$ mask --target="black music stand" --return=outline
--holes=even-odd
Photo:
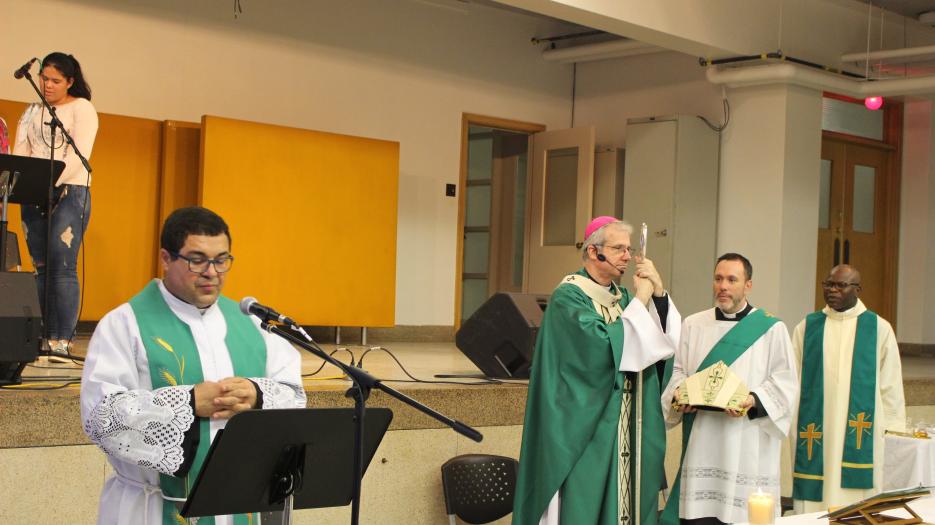
[[[282,524],[291,524],[293,509],[345,506],[351,503],[354,489],[355,409],[282,409],[249,411],[233,416],[213,442],[191,492],[181,511],[183,518],[283,510]],[[385,408],[366,409],[364,468],[368,465],[390,424],[392,412]]]
[[[12,155],[0,154],[0,198],[2,198],[2,215],[0,215],[0,271],[4,271],[6,267],[7,217],[7,203],[14,203],[25,205],[37,205],[44,210],[48,208],[49,198],[49,193],[53,178],[57,180],[66,166],[62,160],[54,161],[53,172],[49,168],[49,159]]]

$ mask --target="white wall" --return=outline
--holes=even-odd
[[[715,122],[721,122],[721,89],[704,80],[704,69],[697,66],[697,59],[677,52],[578,64],[576,125],[595,124],[598,144],[626,147],[625,126],[627,118],[679,113],[702,115]],[[897,339],[906,342],[935,343],[935,277],[930,275],[935,265],[935,159],[930,155],[935,149],[935,116],[931,101],[906,102],[902,175],[897,323]],[[787,192],[799,192],[801,196],[784,202],[750,200],[744,187],[722,187],[720,206],[753,206],[743,213],[756,213],[775,205],[771,213],[797,220],[804,229],[804,221],[817,222],[817,210],[809,209],[809,203],[817,205],[817,178],[814,192],[810,192],[806,174],[818,169],[813,151],[786,168],[791,184],[782,185],[778,180],[764,180],[751,170],[741,180],[745,186],[755,179],[759,193],[777,195]],[[727,91],[733,112],[731,128],[726,131],[724,149],[739,147],[726,162],[730,166],[745,149],[764,166],[781,165],[784,161],[780,151],[763,152],[753,148],[770,141],[796,142],[800,151],[819,138],[785,133],[780,129],[762,125],[763,115],[757,115],[757,101],[735,91]],[[754,223],[751,227],[763,241],[764,255],[755,263],[757,276],[764,277],[771,274],[786,281],[814,282],[814,265],[809,269],[795,261],[815,260],[814,242],[785,264],[783,256],[792,253],[785,247],[795,243],[795,229],[788,230],[785,235],[770,228],[776,225]],[[762,279],[754,288],[752,300],[785,315],[790,326],[797,322],[798,312],[811,308],[811,287],[806,290],[808,296],[792,297],[783,305],[778,288],[764,288]],[[721,224],[719,248],[744,250],[750,239],[735,238]],[[776,121],[809,119],[814,116],[794,112],[786,115],[777,105]],[[755,106],[744,112],[747,103]],[[738,134],[740,126],[748,130]],[[784,104],[780,97],[775,104]]]
[[[700,67],[696,57],[673,52],[578,64],[577,73],[577,89],[575,116],[576,125],[594,125],[598,144],[606,146],[625,147],[626,119],[676,114],[701,115],[716,123],[723,121],[720,87],[711,84],[705,79],[704,68]]]
[[[453,319],[457,200],[444,196],[444,184],[458,182],[461,113],[468,112],[565,127],[570,121],[571,66],[545,63],[530,38],[556,32],[553,22],[483,6],[438,0],[356,0],[352,1],[286,0],[241,3],[245,12],[235,21],[231,1],[149,0],[88,0],[71,2],[51,0],[0,0],[0,47],[6,69],[11,71],[30,57],[61,49],[80,59],[93,90],[93,99],[98,111],[158,119],[198,120],[207,114],[398,141],[401,145],[398,239],[396,323],[406,325],[452,325]],[[0,98],[31,102],[34,95],[26,83],[1,75]],[[340,255],[367,258],[366,232],[362,232],[359,253]],[[106,227],[92,222],[90,228]]]
[[[208,114],[399,141],[401,145],[397,275],[397,325],[451,325],[453,317],[457,200],[443,196],[444,184],[458,181],[461,112],[469,112],[541,123],[555,129],[570,126],[571,66],[544,62],[528,38],[563,32],[546,20],[450,0],[355,0],[351,3],[320,0],[275,0],[243,3],[244,13],[234,21],[231,1],[145,0],[0,0],[0,47],[8,70],[54,49],[75,53],[86,69],[98,111],[161,119],[197,120]],[[668,114],[699,114],[719,123],[722,119],[721,88],[707,83],[695,56],[667,53],[579,64],[575,125],[595,125],[598,144],[625,147],[626,118]],[[935,323],[923,323],[935,314],[935,278],[925,278],[922,268],[935,267],[935,167],[928,159],[932,138],[912,149],[907,117],[907,158],[922,154],[926,160],[914,161],[924,176],[904,167],[899,330],[901,340],[935,342]],[[784,34],[792,55],[807,41],[789,13],[810,7],[802,0],[788,3]],[[34,96],[25,83],[0,74],[0,98],[27,101]],[[834,0],[821,9],[855,9],[849,0]],[[778,259],[757,264],[762,271],[780,271]],[[920,45],[925,38],[910,27],[908,45]],[[37,13],[54,13],[45,18],[38,31]],[[887,46],[900,45],[887,29]],[[365,236],[358,257],[367,257]],[[853,35],[832,37],[847,42]],[[926,259],[916,257],[924,247]],[[837,23],[833,31],[846,31]]]
[[[808,225],[817,225],[817,191],[820,149],[820,98],[817,92],[781,86],[766,87],[726,92],[731,105],[731,122],[723,134],[717,252],[737,251],[749,256],[754,264],[754,286],[751,301],[774,312],[793,326],[812,308],[817,228]],[[626,118],[676,114],[701,115],[718,124],[724,121],[721,87],[707,83],[696,57],[675,53],[663,53],[579,65],[576,122],[595,124],[598,143],[625,147]],[[804,282],[799,292],[789,283]],[[713,261],[698,261],[698,264],[713,266]]]
[[[935,145],[935,136],[932,132],[935,117],[930,100],[906,101],[905,107],[900,220],[900,236],[897,329],[898,341],[917,343],[935,343],[935,276],[931,273],[935,266],[935,158],[931,157]]]

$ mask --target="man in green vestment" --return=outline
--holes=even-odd
[[[794,330],[793,341],[801,371],[802,389],[792,447],[794,461],[793,484],[794,510],[798,513],[823,511],[832,506],[844,506],[867,498],[883,491],[884,434],[886,430],[902,431],[905,423],[905,407],[900,357],[895,335],[890,324],[865,306],[859,298],[862,289],[860,272],[848,265],[840,265],[833,268],[821,284],[826,307],[807,316]]]
[[[161,236],[160,258],[165,277],[151,281],[141,292],[100,320],[90,341],[82,379],[81,410],[86,434],[105,452],[114,472],[102,489],[98,525],[177,524],[188,522],[179,516],[177,503],[187,498],[212,440],[230,417],[245,410],[279,408],[305,408],[306,398],[301,377],[301,357],[287,342],[260,330],[257,321],[242,314],[236,303],[220,294],[233,263],[229,228],[222,218],[203,207],[177,209],[166,219]],[[255,515],[200,517],[198,525],[244,525],[258,523]]]
[[[584,268],[564,278],[553,292],[543,318],[534,353],[528,393],[513,524],[550,524],[655,525],[660,491],[662,487],[665,432],[658,401],[665,360],[673,355],[681,321],[651,261],[637,256],[633,282],[635,298],[615,283],[631,262],[630,225],[611,217],[598,217],[587,226],[582,251]]]

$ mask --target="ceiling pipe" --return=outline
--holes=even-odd
[[[706,71],[706,79],[715,84],[725,85],[732,88],[782,83],[796,85],[823,91],[828,91],[858,98],[863,98],[874,95],[887,97],[907,95],[923,95],[935,93],[935,76],[865,81],[855,80],[823,71],[787,63],[781,63],[749,67],[720,69],[716,67],[708,67]]]
[[[664,52],[669,50],[657,46],[629,39],[611,41],[554,49],[543,50],[542,56],[545,60],[563,63],[583,62],[601,60],[637,55]]]
[[[848,53],[841,56],[842,62],[851,62],[878,61],[883,60],[891,62],[901,63],[927,60],[935,58],[935,45],[924,46],[867,52]]]

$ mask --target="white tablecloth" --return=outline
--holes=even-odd
[[[796,515],[779,518],[776,521],[776,525],[828,525],[830,521],[826,518],[819,518],[828,512],[817,512],[808,514]],[[922,518],[924,523],[935,523],[935,497],[930,496],[910,502],[908,505]],[[892,510],[883,512],[884,514],[897,517],[907,518],[912,517],[904,510]]]
[[[888,491],[921,486],[935,486],[935,439],[920,439],[898,436],[890,434],[885,437],[884,480],[884,491]]]

